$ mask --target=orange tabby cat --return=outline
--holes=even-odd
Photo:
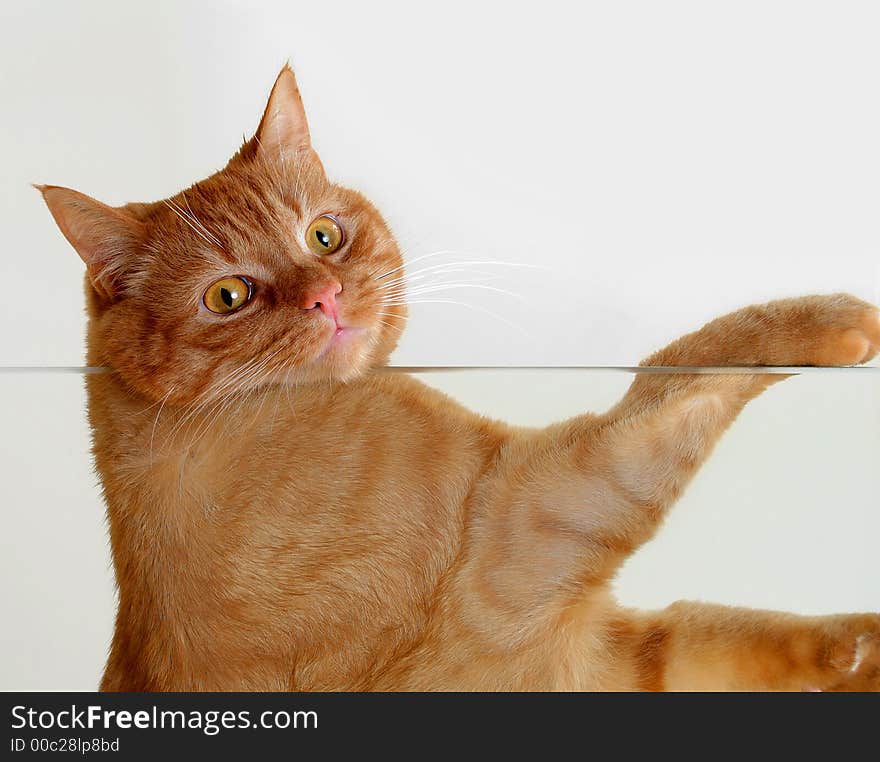
[[[119,598],[114,640],[101,687],[105,690],[594,689],[880,689],[880,618],[875,614],[811,617],[683,602],[653,613],[622,609],[608,588],[623,560],[652,535],[720,436],[747,402],[780,375],[640,375],[616,408],[537,431],[481,418],[409,377],[370,372],[386,362],[404,327],[400,294],[401,254],[384,220],[362,195],[329,182],[313,149],[294,75],[285,67],[276,82],[257,132],[222,171],[164,202],[111,208],[70,189],[40,187],[59,227],[87,265],[89,364],[112,369],[87,380],[95,459],[106,497]],[[844,365],[864,362],[880,351],[880,311],[848,295],[783,300],[722,316],[645,361],[650,366]]]

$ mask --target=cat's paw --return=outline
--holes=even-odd
[[[827,675],[820,685],[809,686],[807,690],[834,691],[859,691],[880,692],[880,615],[852,615],[838,618],[831,630],[830,637],[825,643],[822,657]]]
[[[818,334],[811,353],[810,363],[819,366],[842,366],[866,363],[880,353],[880,309],[845,293],[830,296],[815,297],[810,300],[809,309]]]

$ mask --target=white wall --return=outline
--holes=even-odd
[[[448,294],[504,319],[449,305],[417,305],[396,362],[405,365],[484,364],[628,364],[721,311],[774,296],[845,289],[880,303],[880,101],[875,97],[880,66],[880,7],[871,2],[600,2],[522,4],[343,2],[76,2],[0,4],[0,143],[4,148],[0,187],[1,365],[76,365],[82,361],[82,265],[52,223],[30,181],[68,184],[111,203],[165,196],[219,168],[256,123],[279,65],[289,57],[298,73],[317,146],[333,176],[368,193],[386,213],[411,259],[443,248],[462,252],[447,257],[502,260],[545,268],[511,268],[499,285],[521,294],[523,301],[476,290]],[[803,376],[777,386],[746,410],[656,540],[628,564],[618,584],[624,601],[650,607],[684,596],[810,612],[880,608],[880,571],[874,546],[880,524],[875,474],[880,450],[880,374],[870,372]],[[88,688],[96,685],[112,625],[113,595],[99,493],[89,463],[80,376],[0,373],[0,473],[5,487],[0,517],[0,688]],[[483,412],[525,423],[539,423],[609,405],[629,380],[611,372],[431,374],[428,379]]]
[[[69,184],[111,203],[154,199],[174,192],[220,167],[255,126],[280,63],[290,57],[298,73],[317,146],[333,176],[368,193],[387,214],[411,258],[443,248],[464,252],[463,256],[546,266],[551,270],[513,269],[501,285],[522,295],[524,302],[476,289],[448,295],[497,313],[525,330],[472,310],[441,304],[417,306],[409,334],[395,360],[402,364],[627,364],[723,310],[772,296],[845,289],[880,302],[880,140],[878,85],[880,6],[872,2],[567,2],[515,3],[263,2],[4,2],[0,11],[0,137],[5,148],[0,191],[4,238],[0,319],[17,330],[3,334],[4,362],[77,364],[82,356],[81,264],[51,222],[30,182]]]

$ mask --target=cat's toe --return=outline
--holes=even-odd
[[[880,692],[880,646],[875,644],[864,647],[864,651],[850,669],[837,680],[822,690],[838,692]]]
[[[815,364],[824,366],[847,365],[855,365],[867,362],[880,353],[880,310],[872,305],[852,297],[844,296],[834,305],[830,319],[816,353]]]
[[[864,330],[870,344],[869,350],[861,362],[866,362],[880,354],[880,309],[873,309],[866,316]]]
[[[844,626],[848,632],[838,641],[835,656],[836,675],[821,689],[828,691],[880,691],[880,616],[876,615],[850,617]]]

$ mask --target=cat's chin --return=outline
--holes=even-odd
[[[360,327],[352,326],[336,329],[328,338],[311,360],[276,379],[282,383],[297,384],[333,381],[346,382],[351,381],[363,375],[377,364],[376,351],[379,338],[376,331]]]

